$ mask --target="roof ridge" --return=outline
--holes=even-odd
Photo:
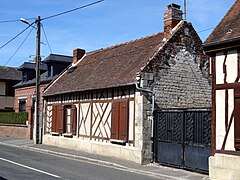
[[[64,55],[52,53],[50,55],[58,56],[71,57],[72,59],[72,56],[70,55]]]
[[[159,32],[157,33],[143,37],[138,38],[134,40],[129,41],[118,44],[104,48],[98,49],[94,51],[92,51],[86,54],[91,55],[92,55],[96,53],[112,49],[120,47],[126,45],[139,41],[141,41],[149,38],[155,36],[162,34],[163,34],[163,32]]]

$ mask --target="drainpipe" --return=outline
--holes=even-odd
[[[152,117],[151,122],[152,126],[151,131],[151,138],[152,146],[152,150],[151,154],[152,152],[151,162],[155,161],[154,160],[155,153],[154,152],[154,145],[153,141],[154,129],[154,116],[153,118],[154,108],[155,96],[153,91],[139,87],[139,84],[137,83],[135,83],[136,89],[138,89],[140,91],[150,93],[152,94]]]
[[[155,100],[155,96],[153,92],[153,91],[139,87],[137,82],[136,84],[135,82],[136,88],[137,89],[140,91],[147,92],[152,94],[152,116],[154,112],[154,107],[155,109],[154,104]],[[153,134],[152,133],[152,135],[153,135]]]

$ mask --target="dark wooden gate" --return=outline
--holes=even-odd
[[[156,111],[154,116],[155,120],[154,145],[154,153],[155,161],[161,164],[169,165],[201,172],[208,172],[208,158],[211,153],[210,143],[211,145],[211,110],[194,110],[166,110]]]

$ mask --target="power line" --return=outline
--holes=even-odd
[[[19,36],[24,32],[30,27],[33,26],[31,25],[35,23],[35,22],[31,24],[26,28],[20,32],[15,36],[3,45],[0,47],[0,49],[1,49],[11,42]]]
[[[25,38],[17,49],[13,54],[4,65],[4,66],[9,63],[9,62],[15,55],[24,43],[27,39],[31,33],[34,28],[33,26],[32,28]]]
[[[51,55],[52,53],[53,55],[52,50],[51,48],[48,40],[44,29],[43,24],[41,24],[43,31],[44,36],[46,40],[48,46],[51,53]]]
[[[207,31],[215,28],[216,27],[212,27],[210,28],[198,31],[197,33],[199,33]]]
[[[87,4],[83,6],[79,7],[66,11],[53,15],[46,17],[40,20],[44,20],[56,17],[62,15],[75,11],[81,9],[88,7],[93,5],[104,1],[105,0],[100,0],[89,4]]]

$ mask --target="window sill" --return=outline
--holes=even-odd
[[[73,137],[72,133],[64,133],[63,136],[69,138],[73,138]]]
[[[124,145],[125,146],[127,142],[127,140],[120,140],[114,139],[110,139],[110,142],[114,144]]]
[[[53,136],[59,136],[59,133],[57,132],[51,132],[50,134]]]

